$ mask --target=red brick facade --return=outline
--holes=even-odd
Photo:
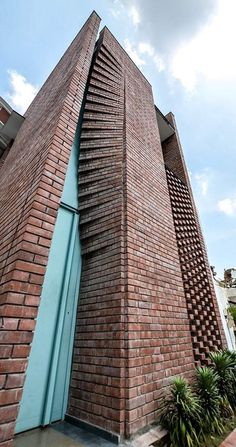
[[[2,217],[0,236],[3,242],[0,254],[2,285],[2,302],[1,360],[0,422],[0,446],[10,447],[12,439],[36,317],[54,226],[63,186],[68,161],[83,98],[84,102],[80,146],[79,173],[79,196],[80,228],[83,262],[68,410],[68,415],[122,436],[128,436],[155,421],[161,395],[173,376],[181,374],[191,378],[198,347],[192,341],[193,325],[188,323],[194,314],[201,328],[203,306],[196,306],[197,312],[192,312],[196,298],[187,297],[176,222],[170,181],[168,186],[165,163],[173,173],[174,182],[181,183],[178,204],[181,208],[181,194],[190,195],[193,223],[197,225],[196,244],[202,247],[204,277],[208,280],[207,298],[210,310],[208,314],[216,338],[210,337],[216,348],[221,345],[220,326],[217,306],[213,293],[206,255],[181,151],[175,136],[171,141],[161,144],[151,86],[106,27],[102,32],[94,51],[99,18],[93,13],[48,79],[27,111],[26,119],[6,160],[0,182]]]
[[[154,421],[158,407],[158,400],[170,378],[179,373],[189,376],[193,368],[193,356],[187,311],[165,170],[151,87],[106,27],[101,36],[91,73],[85,106],[80,148],[80,193],[81,237],[84,256],[71,388],[68,414],[119,434],[127,436]]]
[[[74,361],[72,376],[71,393],[68,414],[119,434],[124,432],[125,350],[124,331],[125,325],[124,302],[126,298],[124,288],[124,243],[123,239],[124,229],[123,217],[124,209],[123,173],[124,169],[124,79],[121,63],[111,51],[110,42],[106,42],[106,37],[114,42],[107,29],[101,35],[90,78],[87,91],[80,142],[79,181],[80,225],[83,259],[82,274],[77,329],[75,338]]]
[[[93,13],[66,52],[36,97],[26,113],[26,117],[1,171],[0,186],[1,214],[0,237],[1,241],[0,260],[1,294],[1,314],[0,353],[1,357],[0,376],[1,389],[0,394],[0,445],[6,447],[10,446],[22,391],[25,370],[37,314],[43,280],[46,267],[52,235],[65,177],[66,170],[80,110],[100,20],[97,15]]]

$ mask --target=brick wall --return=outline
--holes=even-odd
[[[135,67],[129,63],[126,73],[126,96],[125,101],[126,119],[126,176],[127,180],[126,203],[127,237],[127,265],[128,271],[126,280],[127,300],[126,304],[127,326],[126,340],[127,358],[126,382],[127,390],[126,401],[127,435],[134,432],[155,420],[156,412],[159,408],[159,399],[172,377],[180,373],[188,377],[192,374],[193,364],[193,356],[186,304],[183,287],[171,207],[161,146],[151,88],[145,78],[140,75]]]
[[[110,431],[118,433],[122,432],[124,423],[124,395],[125,389],[124,372],[124,321],[122,301],[124,296],[122,275],[123,265],[122,222],[123,202],[123,133],[124,111],[124,82],[121,64],[117,60],[116,55],[110,52],[110,45],[103,44],[104,34],[102,32],[94,59],[86,97],[80,143],[79,180],[80,233],[81,237],[83,261],[77,324],[74,348],[74,358],[68,414],[79,418]]]
[[[96,13],[92,14],[53,71],[27,111],[25,120],[5,162],[0,181],[0,205],[1,211],[0,234],[1,243],[0,258],[1,300],[1,314],[0,353],[1,359],[0,374],[0,445],[6,447],[10,446],[22,391],[23,382],[35,324],[40,297],[54,226],[63,186],[66,170],[80,110],[100,20]]]
[[[193,356],[188,319],[169,195],[151,87],[147,81],[106,27],[101,34],[98,50],[92,68],[86,100],[80,147],[80,205],[83,258],[82,278],[75,343],[69,406],[68,411],[70,415],[119,434],[128,436],[155,420],[160,396],[172,377],[180,373],[191,376],[193,368]]]
[[[186,167],[175,121],[173,114],[169,113],[167,117],[175,129],[175,134],[163,142],[163,149],[164,159],[166,166],[168,183],[174,220],[185,293],[188,310],[195,361],[199,364],[209,363],[208,352],[226,346],[226,342],[214,289],[211,272],[209,266],[206,249],[198,216],[192,193],[191,187]]]

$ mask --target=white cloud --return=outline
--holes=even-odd
[[[156,67],[159,72],[163,71],[165,68],[165,66],[162,57],[156,53],[155,49],[153,46],[146,42],[140,42],[138,45],[138,52],[141,54],[145,54],[151,57]]]
[[[224,199],[219,201],[217,205],[218,210],[228,216],[232,216],[236,215],[236,198],[232,199],[230,198],[226,198]]]
[[[177,79],[188,92],[193,93],[198,89],[198,85],[203,82],[230,83],[236,81],[236,62],[235,53],[236,31],[235,21],[236,13],[236,0],[187,0],[180,2],[173,0],[149,0],[145,2],[141,0],[117,0],[123,7],[123,12],[128,11],[127,15],[136,29],[135,36],[135,44],[136,53],[152,57],[159,71],[166,69],[173,79]],[[149,42],[144,44],[147,34],[147,29]],[[140,45],[139,51],[136,49]]]
[[[141,67],[146,64],[145,56],[150,57],[159,72],[163,71],[165,67],[163,60],[155,51],[154,47],[148,43],[146,42],[140,42],[136,45],[133,44],[135,43],[131,43],[129,39],[125,39],[125,43],[124,47],[125,49],[137,66]]]
[[[152,46],[148,43],[144,42],[140,42],[138,46],[138,49],[141,54],[146,54],[150,56],[153,56],[155,52],[154,47]]]
[[[205,169],[204,171],[200,173],[196,173],[194,177],[197,182],[197,185],[201,192],[202,196],[206,196],[208,192],[209,184],[209,174],[208,169]]]
[[[14,70],[8,70],[10,78],[10,91],[7,95],[12,106],[14,108],[19,112],[23,114],[26,110],[34,98],[38,90],[38,88],[33,85],[26,80],[26,78]]]
[[[133,4],[130,9],[128,14],[132,21],[135,26],[137,26],[141,21],[139,13],[137,9]]]
[[[110,11],[112,16],[116,18],[118,18],[120,16],[121,12],[119,9],[111,8]]]
[[[188,91],[192,92],[196,89],[199,79],[204,79],[210,81],[226,81],[235,80],[236,76],[236,59],[234,56],[235,52],[236,30],[235,24],[236,8],[236,4],[235,0],[219,0],[217,12],[208,24],[204,26],[196,36],[179,47],[176,51],[171,62],[171,72],[174,77],[177,78]]]
[[[158,56],[158,54],[155,54],[153,59],[154,61],[154,63],[156,67],[159,72],[163,71],[165,68],[165,64],[162,58],[163,57]]]
[[[140,56],[138,49],[135,48],[133,44],[128,40],[130,39],[125,39],[125,43],[124,47],[127,52],[131,58],[137,66],[141,67],[146,64],[145,60]]]
[[[131,24],[135,25],[136,29],[136,36],[138,32],[139,41],[146,40],[147,32],[151,44],[160,55],[169,55],[174,53],[176,49],[182,43],[192,38],[203,26],[215,12],[219,0],[184,0],[180,1],[172,0],[117,0],[110,0],[112,5],[123,4],[124,10],[124,14],[127,10],[126,16],[130,19]]]
[[[115,0],[113,1],[113,5],[110,9],[110,12],[112,16],[116,18],[120,17],[121,13],[124,11],[124,7],[123,3],[119,0]]]

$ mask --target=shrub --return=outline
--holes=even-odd
[[[232,363],[232,367],[236,368],[236,351],[224,350],[223,353],[224,351],[229,358],[230,358]]]
[[[169,431],[170,446],[175,447],[196,447],[201,445],[204,440],[208,440],[207,435],[214,435],[223,433],[225,428],[225,419],[232,418],[236,405],[236,353],[227,350],[211,353],[209,356],[212,362],[212,367],[200,367],[196,368],[196,382],[193,389],[183,377],[177,377],[173,382],[170,391],[170,395],[165,401],[163,410],[160,419],[161,425]]]
[[[219,352],[210,353],[209,356],[213,363],[213,367],[218,376],[219,390],[221,396],[225,404],[228,399],[229,404],[232,408],[236,408],[236,396],[235,392],[236,390],[235,367],[235,360],[232,354],[227,351],[217,351]]]
[[[176,447],[190,447],[199,446],[202,432],[201,427],[201,409],[199,399],[188,384],[184,378],[178,377],[173,381],[170,392],[170,396],[165,402],[165,407],[161,416],[161,425],[169,431],[171,446]]]
[[[232,381],[234,397],[234,401],[233,406],[235,410],[236,408],[236,351],[233,351],[225,350],[226,355],[230,358],[232,366]]]
[[[221,415],[225,420],[230,419],[233,417],[234,413],[232,408],[228,401],[227,397],[221,397],[220,400],[220,411]]]
[[[220,419],[221,413],[220,406],[221,400],[219,392],[218,383],[218,377],[216,373],[212,368],[208,367],[197,367],[196,370],[196,392],[200,400],[201,405],[203,414],[202,413],[203,418],[202,421],[203,431],[208,434],[211,433],[217,433],[219,434],[223,432],[223,425]]]

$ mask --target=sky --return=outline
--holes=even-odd
[[[235,25],[236,7],[236,0],[49,0],[1,0],[1,10],[0,25],[2,42],[0,50],[0,96],[4,97],[15,110],[23,114],[35,95],[91,12],[95,9],[102,19],[101,28],[106,25],[115,36],[144,74],[152,85],[155,103],[165,115],[171,110],[175,115],[194,194],[207,247],[210,264],[215,266],[218,277],[222,277],[224,268],[236,267],[236,136],[235,132],[236,114],[236,59],[235,55],[236,29]]]

